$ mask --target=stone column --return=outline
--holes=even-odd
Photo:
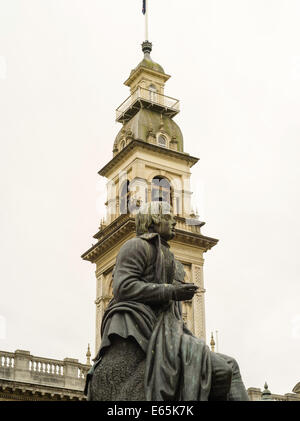
[[[140,203],[140,205],[145,203],[145,190],[147,190],[147,181],[144,179],[139,177],[135,177],[130,183],[129,187],[130,193],[130,198],[131,208],[129,209],[130,213],[134,213],[136,210],[136,205]],[[137,169],[132,173],[138,173]]]
[[[95,348],[95,356],[100,346],[101,338],[100,333],[101,323],[104,311],[102,298],[103,294],[103,282],[104,276],[103,274],[97,275],[97,272],[96,275],[96,298],[95,302],[96,306],[96,332],[95,339],[96,337]]]
[[[97,281],[96,296],[95,305],[96,303],[96,332],[95,351],[96,355],[98,351],[101,343],[101,325],[104,313],[108,305],[108,304],[112,297],[111,285],[112,275],[112,268],[109,272],[97,274],[96,272]]]
[[[205,292],[203,280],[203,265],[194,265],[193,263],[192,267],[193,281],[199,288],[197,292],[194,296],[193,302],[194,314],[194,334],[202,339],[206,341],[205,315],[205,305],[204,294]]]
[[[191,198],[192,194],[190,190],[190,178],[188,177],[183,177],[183,181],[182,198],[182,215],[185,217],[189,218],[191,213]]]

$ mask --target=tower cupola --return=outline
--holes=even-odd
[[[165,74],[164,70],[161,65],[153,61],[150,55],[150,54],[152,50],[152,43],[148,41],[144,41],[142,44],[142,50],[144,54],[144,58],[138,65],[131,73],[132,73],[140,67],[145,67],[151,70]],[[170,77],[169,75],[168,78]]]
[[[164,95],[164,89],[166,81],[170,78],[170,75],[166,74],[162,66],[152,60],[150,54],[152,50],[152,43],[148,41],[142,42],[142,50],[144,54],[144,58],[131,72],[129,78],[123,83],[130,88],[131,95],[120,105],[116,111],[116,121],[123,123],[130,120],[141,108],[149,109],[150,110],[166,116],[172,118],[179,113],[179,100]]]

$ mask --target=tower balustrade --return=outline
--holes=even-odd
[[[167,96],[161,94],[145,88],[139,87],[116,109],[116,122],[125,122],[131,119],[141,108],[145,108],[153,110],[165,115],[171,118],[178,114],[180,110],[180,101],[174,98]]]

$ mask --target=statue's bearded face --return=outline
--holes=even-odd
[[[175,228],[176,222],[174,216],[171,212],[166,212],[162,214],[161,214],[157,223],[154,222],[153,226],[155,232],[159,233],[162,238],[167,241],[171,240],[175,235]]]

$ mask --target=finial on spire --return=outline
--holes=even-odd
[[[212,352],[215,352],[215,343],[213,335],[213,332],[211,332],[211,339],[210,344]]]
[[[86,355],[87,359],[86,361],[86,365],[91,365],[90,356],[91,358],[90,345],[89,343],[88,345],[88,349]]]
[[[148,41],[144,41],[142,44],[142,50],[144,54],[150,54],[152,50],[152,43]]]

